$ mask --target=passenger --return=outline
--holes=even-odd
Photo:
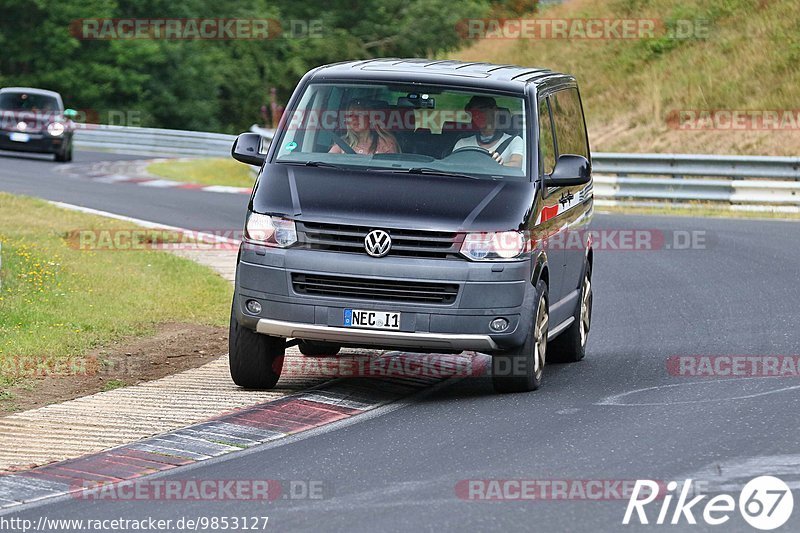
[[[399,153],[399,146],[394,135],[387,131],[379,124],[371,119],[371,114],[376,110],[376,106],[361,100],[353,100],[347,105],[346,120],[347,131],[341,138],[356,154],[369,155],[388,153]],[[347,152],[339,144],[335,143],[330,149],[328,153],[343,153]]]
[[[453,147],[453,151],[467,147],[479,147],[487,150],[498,163],[506,166],[521,167],[525,151],[523,140],[518,136],[514,136],[497,129],[497,105],[494,98],[486,96],[473,96],[465,106],[465,110],[470,114],[473,127],[477,130],[476,134],[459,140]],[[504,146],[501,154],[496,150]]]

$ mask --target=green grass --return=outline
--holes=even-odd
[[[793,110],[798,108],[798,87],[800,83],[800,1],[788,0],[572,0],[562,5],[549,8],[534,16],[542,18],[660,19],[666,26],[678,20],[707,21],[708,33],[700,38],[671,39],[662,35],[646,39],[589,40],[585,39],[487,39],[452,55],[458,59],[545,67],[574,74],[580,83],[593,151],[730,153],[776,155],[796,155],[800,150],[800,130],[782,131],[686,131],[670,127],[669,120],[679,110]]]
[[[159,162],[149,165],[147,169],[149,173],[172,180],[208,185],[218,185],[240,187],[253,187],[254,179],[250,171],[251,167],[231,159],[219,158],[207,159],[183,160]]]
[[[105,382],[102,388],[102,391],[110,391],[127,386],[125,382],[121,380],[112,379]]]
[[[15,384],[21,362],[42,362],[59,365],[69,364],[91,349],[128,336],[146,335],[153,332],[157,324],[165,322],[184,322],[224,326],[227,322],[232,289],[230,284],[205,267],[165,252],[149,250],[125,251],[88,251],[78,249],[72,237],[77,230],[109,230],[134,229],[130,224],[57,208],[43,201],[0,193],[0,259],[0,387]]]

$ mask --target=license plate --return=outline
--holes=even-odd
[[[20,133],[15,132],[10,134],[10,140],[16,142],[21,142],[25,143],[29,142],[30,138],[30,134]]]
[[[344,309],[344,327],[364,328],[396,330],[400,330],[400,313],[396,312],[373,311],[350,309]]]

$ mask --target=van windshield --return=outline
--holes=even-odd
[[[303,93],[296,108],[287,111],[283,134],[279,136],[275,163],[329,166],[392,172],[431,173],[481,179],[525,178],[528,161],[525,106],[523,97],[450,88],[445,86],[421,86],[417,84],[337,83],[311,83]]]

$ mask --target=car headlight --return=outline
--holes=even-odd
[[[245,237],[247,241],[268,246],[285,248],[297,243],[297,234],[294,221],[277,217],[259,214],[250,212],[245,227]]]
[[[48,124],[47,129],[48,134],[55,137],[60,136],[64,133],[65,129],[65,125],[59,122],[56,122]]]
[[[508,231],[506,232],[471,233],[466,235],[460,251],[462,255],[473,261],[488,261],[509,260],[516,259],[525,252],[525,241],[522,233],[517,231]]]

